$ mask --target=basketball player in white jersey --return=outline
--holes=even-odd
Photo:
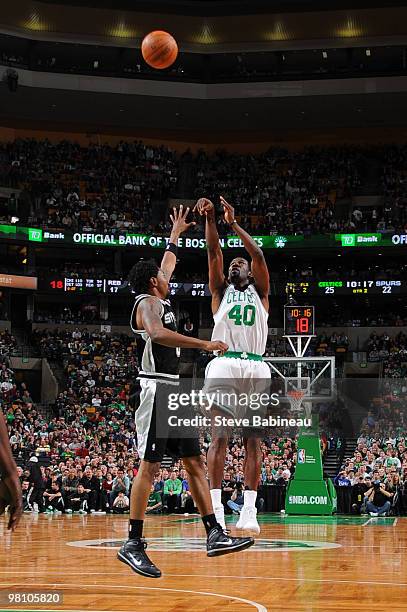
[[[211,361],[207,366],[205,388],[207,392],[223,389],[225,397],[228,392],[243,393],[261,387],[260,391],[265,391],[270,379],[270,370],[262,357],[265,351],[268,332],[269,286],[269,273],[262,250],[251,237],[236,221],[233,207],[221,196],[225,220],[241,240],[244,247],[251,259],[251,263],[241,257],[234,258],[229,267],[227,279],[224,272],[223,255],[220,246],[213,203],[203,197],[197,202],[196,209],[200,214],[206,216],[205,233],[207,246],[209,270],[209,285],[212,296],[212,307],[214,326],[212,337],[224,341],[229,347],[227,352]],[[237,527],[259,533],[260,529],[257,521],[256,498],[261,469],[261,458],[260,439],[249,431],[244,433],[245,459],[244,477],[245,481],[244,502]],[[221,500],[221,488],[229,433],[213,427],[212,441],[207,458],[212,501],[216,518],[221,525],[225,526],[224,509]],[[212,418],[216,415],[238,416],[238,409],[236,405],[218,403],[216,411],[212,411]]]

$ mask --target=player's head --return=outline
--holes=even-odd
[[[249,262],[245,259],[241,257],[236,257],[238,258],[234,258],[230,264],[228,272],[228,279],[230,283],[236,286],[242,286],[246,285],[251,282],[251,273],[250,266]]]
[[[169,291],[169,284],[163,272],[154,260],[141,260],[134,265],[129,274],[128,280],[133,291],[138,295],[146,293],[165,299],[168,295]]]

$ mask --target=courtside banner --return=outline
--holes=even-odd
[[[83,231],[75,231],[58,228],[33,228],[16,225],[8,225],[2,224],[0,228],[0,240],[14,240],[26,242],[69,246],[111,247],[130,248],[151,248],[164,249],[168,243],[169,238],[156,234],[139,234],[116,230],[111,232]],[[309,236],[304,234],[292,235],[277,234],[252,237],[261,248],[282,250],[287,249],[349,248],[398,247],[407,247],[407,234],[388,233],[335,234],[317,235]],[[204,238],[192,235],[179,238],[178,246],[185,249],[206,250],[206,242]],[[243,249],[242,241],[235,235],[220,238],[220,244],[222,249]]]

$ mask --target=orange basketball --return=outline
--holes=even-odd
[[[141,49],[144,60],[152,67],[158,69],[165,69],[172,65],[176,60],[178,53],[178,46],[176,40],[168,32],[157,30],[149,33],[142,41]]]

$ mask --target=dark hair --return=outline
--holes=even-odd
[[[134,265],[129,274],[128,279],[130,285],[132,289],[137,295],[149,292],[150,279],[157,276],[160,268],[154,260],[150,259],[151,260],[140,260]]]

